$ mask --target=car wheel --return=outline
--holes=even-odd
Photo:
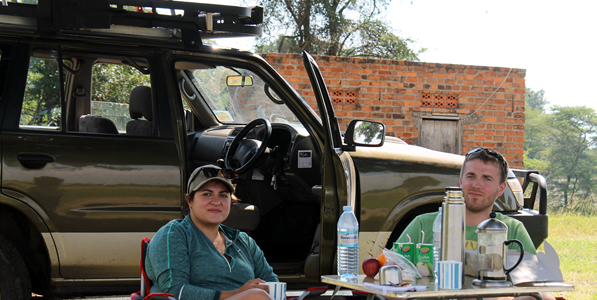
[[[21,256],[11,242],[0,236],[0,300],[5,299],[13,299],[20,300],[31,299],[31,284],[27,268]]]

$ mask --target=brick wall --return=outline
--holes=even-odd
[[[460,140],[459,151],[463,154],[476,147],[494,148],[505,156],[512,167],[523,168],[524,123],[525,119],[524,108],[525,78],[526,70],[512,68],[461,65],[325,56],[315,56],[325,79],[342,129],[353,119],[365,119],[383,122],[387,127],[387,135],[398,137],[410,144],[421,145],[421,121],[431,118],[449,118],[458,122]],[[316,102],[306,73],[303,66],[300,54],[289,54],[270,53],[262,55],[316,110]]]

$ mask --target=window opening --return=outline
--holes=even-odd
[[[30,60],[26,86],[24,96],[19,125],[20,129],[61,131],[61,109],[59,65],[57,60],[52,58],[40,58],[32,57]],[[70,64],[66,60],[65,64]]]
[[[100,116],[112,120],[120,133],[125,133],[127,123],[132,120],[129,109],[130,95],[133,89],[138,86],[144,86],[151,87],[150,76],[142,74],[137,68],[126,65],[120,65],[104,63],[96,63],[93,68],[93,74],[91,108],[91,115]]]
[[[248,69],[219,66],[204,68],[198,64],[195,66],[190,66],[186,68],[191,76],[191,81],[201,96],[206,102],[219,122],[230,124],[248,123],[257,118],[265,118],[274,123],[288,123],[299,122],[297,118],[284,103],[274,99],[280,99],[275,90],[270,86],[268,87],[266,83],[259,75]],[[247,85],[238,85],[233,82],[227,81],[230,76],[235,77],[243,76],[247,81],[249,77],[253,84]]]

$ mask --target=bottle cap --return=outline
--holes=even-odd
[[[352,206],[343,206],[343,211],[352,211]]]

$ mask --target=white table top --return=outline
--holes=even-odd
[[[463,289],[457,290],[444,290],[440,289],[435,285],[432,277],[423,277],[417,280],[413,285],[418,286],[427,286],[426,291],[420,292],[401,292],[384,296],[411,298],[432,298],[441,297],[468,298],[481,296],[485,297],[500,296],[514,296],[527,295],[542,292],[551,292],[574,291],[574,285],[559,282],[539,283],[526,284],[523,286],[503,287],[497,288],[481,288],[472,285],[473,277],[466,276]],[[337,275],[325,275],[320,277],[323,283],[339,286],[349,289],[362,291],[376,294],[380,293],[363,288],[363,283],[366,282],[376,284],[380,282],[364,275],[359,275],[356,283],[341,281]]]

